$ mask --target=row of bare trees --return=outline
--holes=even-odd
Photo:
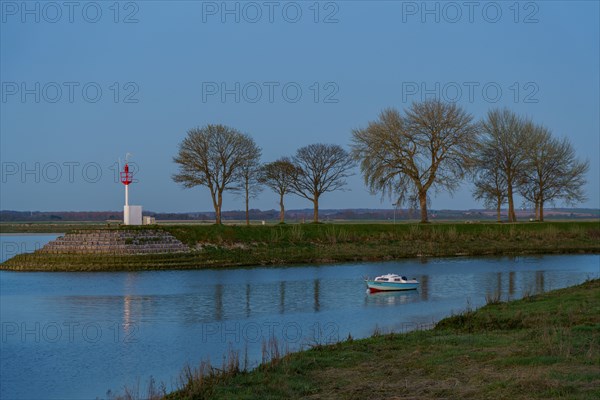
[[[500,210],[503,205],[508,203],[508,222],[516,221],[514,194],[518,193],[526,200],[534,206],[536,219],[540,221],[544,221],[544,205],[559,199],[571,204],[586,200],[583,190],[586,174],[589,168],[589,162],[578,160],[573,147],[566,138],[559,139],[554,137],[548,128],[521,117],[508,110],[491,110],[481,125],[483,136],[477,147],[474,169],[475,198],[483,201],[490,208],[496,209],[497,219],[501,220]]]
[[[221,210],[224,190],[244,193],[246,209],[246,222],[249,223],[249,202],[265,185],[279,195],[280,221],[284,222],[284,196],[293,193],[312,201],[314,209],[314,221],[318,223],[319,199],[323,194],[342,189],[355,163],[359,165],[366,185],[371,192],[391,197],[396,203],[421,208],[421,222],[428,222],[428,205],[432,192],[455,192],[466,178],[472,179],[475,189],[473,195],[488,207],[496,209],[499,221],[501,207],[508,203],[508,221],[516,221],[514,198],[516,192],[536,207],[536,218],[543,221],[545,203],[560,200],[573,203],[585,200],[583,188],[589,163],[578,160],[568,139],[556,139],[547,128],[506,109],[491,110],[483,121],[479,121],[455,103],[445,103],[438,100],[429,100],[414,104],[403,113],[394,109],[385,109],[375,121],[369,122],[366,128],[352,130],[351,153],[334,144],[312,144],[298,149],[293,157],[284,157],[266,164],[260,162],[261,150],[251,137],[227,126],[213,125],[192,129],[180,144],[178,153],[174,160],[179,166],[179,172],[172,178],[185,187],[206,186],[211,193],[217,224],[221,224]]]
[[[354,163],[348,152],[338,145],[312,144],[299,149],[291,159],[286,157],[264,165],[259,172],[258,177],[259,182],[269,187],[280,196],[280,222],[284,223],[284,194],[292,193],[307,199],[313,203],[313,221],[318,223],[319,215],[319,198],[326,193],[342,189],[346,184],[345,178],[349,176]]]
[[[353,131],[352,155],[359,163],[366,184],[371,191],[397,199],[397,203],[421,207],[421,222],[428,222],[427,206],[431,190],[453,192],[466,177],[472,178],[475,186],[474,197],[497,211],[499,222],[501,206],[508,203],[508,222],[516,221],[514,194],[518,193],[535,207],[537,220],[543,221],[544,203],[561,199],[570,204],[585,200],[583,188],[589,163],[578,160],[572,146],[567,139],[555,139],[547,128],[506,109],[491,110],[483,121],[477,122],[458,105],[430,100],[415,104],[403,114],[393,109],[384,110],[376,121],[370,122],[366,128]]]
[[[332,144],[313,144],[300,148],[292,158],[284,157],[264,165],[260,164],[261,150],[250,136],[223,125],[208,125],[201,128],[195,128],[188,131],[187,137],[180,143],[178,153],[174,160],[179,166],[179,172],[173,176],[174,181],[188,188],[204,186],[210,190],[217,224],[221,224],[221,213],[224,191],[240,192],[244,194],[246,210],[246,223],[249,224],[249,200],[260,192],[262,185],[267,186],[279,195],[280,213],[280,222],[284,222],[285,207],[284,196],[291,193],[304,197],[313,203],[314,211],[314,221],[318,223],[319,199],[323,194],[343,188],[354,162],[347,151],[340,146]]]

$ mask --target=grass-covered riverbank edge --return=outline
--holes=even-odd
[[[182,374],[182,388],[168,395],[152,386],[146,397],[156,399],[164,397],[169,400],[220,399],[293,399],[298,398],[321,399],[408,398],[480,398],[543,399],[554,398],[587,399],[600,398],[600,280],[596,279],[579,285],[505,303],[491,301],[485,306],[475,311],[468,310],[440,321],[434,329],[402,333],[376,334],[370,338],[358,340],[349,339],[333,345],[317,345],[308,350],[278,356],[250,371],[244,371],[240,364],[239,355],[230,355],[221,368],[214,368],[204,362],[198,369],[186,368]],[[131,390],[124,398],[130,399],[140,396]],[[273,350],[272,343],[266,349]]]
[[[107,271],[132,270],[189,269],[269,265],[377,261],[421,257],[591,253],[600,253],[600,222],[548,222],[542,223],[503,224],[485,223],[405,224],[304,224],[265,226],[167,225],[144,227],[130,227],[110,228],[131,230],[164,229],[191,248],[186,252],[140,255],[92,254],[48,254],[42,253],[20,254],[0,264],[0,269],[30,271]]]

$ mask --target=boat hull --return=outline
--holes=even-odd
[[[366,281],[367,286],[370,292],[398,291],[415,290],[418,288],[419,284],[418,282],[386,282]]]

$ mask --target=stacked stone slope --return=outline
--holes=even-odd
[[[85,230],[68,233],[50,242],[36,252],[42,253],[55,254],[148,254],[182,252],[188,252],[189,248],[169,233],[161,230]]]

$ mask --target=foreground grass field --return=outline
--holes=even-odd
[[[278,357],[250,372],[240,371],[239,362],[231,362],[220,372],[203,364],[204,375],[189,369],[183,375],[186,387],[165,397],[170,400],[219,399],[381,399],[386,398],[409,399],[458,398],[485,399],[596,399],[600,397],[600,280],[592,280],[581,285],[507,303],[489,304],[481,309],[444,319],[432,330],[400,334],[377,335],[365,340],[348,340],[334,345],[317,346],[309,350]],[[148,397],[159,398],[160,392],[152,392]]]
[[[70,254],[21,254],[6,261],[0,265],[1,269],[51,271],[88,271],[186,269],[308,263],[321,263],[388,260],[413,257],[472,256],[521,254],[600,253],[600,222],[549,222],[543,223],[503,224],[487,223],[470,224],[464,223],[428,224],[345,224],[341,225],[325,224],[305,224],[262,226],[162,225],[157,228],[166,230],[190,247],[190,251],[185,253],[142,255],[92,255]],[[114,228],[115,229],[149,229],[146,227]]]

